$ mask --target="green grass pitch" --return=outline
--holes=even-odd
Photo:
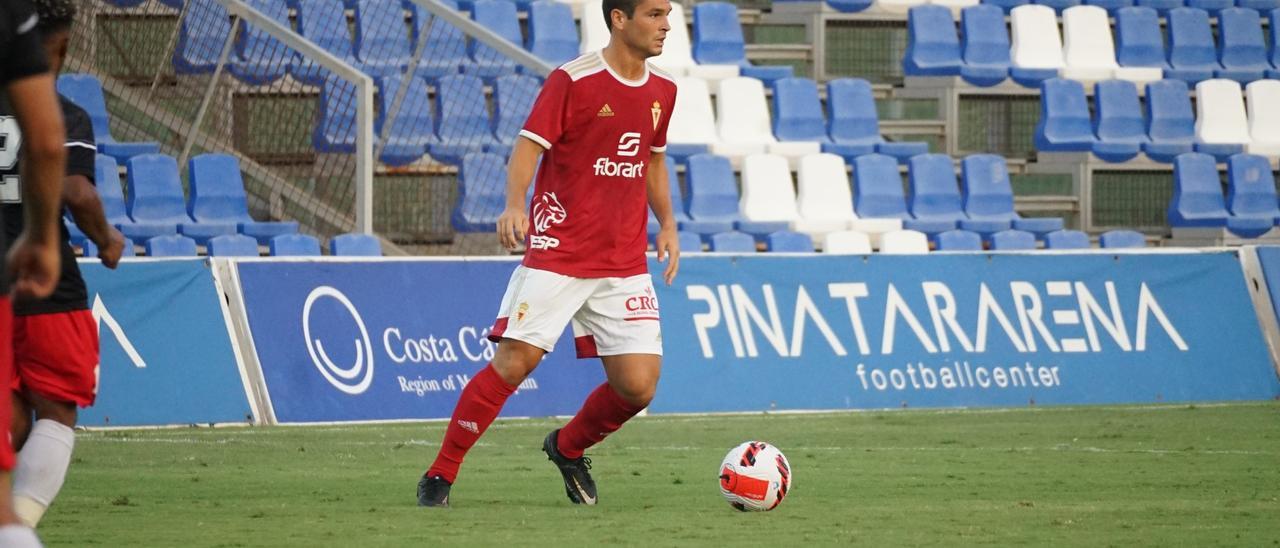
[[[868,545],[1277,546],[1280,536],[1280,402],[1250,404],[1050,408],[956,411],[905,410],[880,412],[637,418],[590,453],[601,493],[598,507],[575,507],[567,501],[557,472],[539,451],[542,436],[561,422],[547,419],[498,421],[472,452],[452,492],[450,509],[416,508],[415,484],[437,449],[444,423],[302,427],[141,430],[80,432],[67,485],[38,530],[49,546],[322,546],[527,545]],[[732,510],[717,493],[717,466],[729,448],[751,438],[779,445],[792,462],[795,484],[788,498],[772,513],[744,514]]]

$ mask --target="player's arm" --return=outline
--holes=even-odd
[[[54,89],[54,76],[48,72],[11,81],[6,89],[24,139],[22,147],[22,197],[24,209],[24,230],[10,247],[8,266],[14,274],[13,292],[16,297],[45,298],[52,292],[59,276],[59,229],[57,224],[66,158],[65,133],[61,112]]]
[[[507,168],[506,205],[497,222],[497,230],[500,243],[509,250],[514,250],[525,240],[528,222],[525,197],[534,175],[539,158],[544,151],[541,145],[523,135],[516,138],[512,153]]]
[[[114,269],[117,265],[123,252],[124,239],[118,230],[110,226],[106,219],[102,204],[92,181],[83,175],[69,175],[64,180],[62,199],[76,224],[99,249],[99,256],[104,266]]]
[[[663,277],[668,286],[672,283],[678,270],[679,252],[677,228],[670,196],[668,172],[666,166],[666,156],[664,152],[652,152],[646,177],[647,196],[649,205],[660,224],[660,230],[655,240],[655,246],[659,262],[667,262]],[[669,254],[670,260],[666,260]]]

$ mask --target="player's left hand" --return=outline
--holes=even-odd
[[[655,245],[658,261],[667,263],[664,271],[663,278],[667,285],[671,285],[676,277],[679,266],[679,259],[680,253],[676,228],[673,226],[662,228],[655,238]]]

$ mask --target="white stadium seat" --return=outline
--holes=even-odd
[[[1280,80],[1264,79],[1251,82],[1246,88],[1247,107],[1251,141],[1248,147],[1248,152],[1274,158],[1280,156]]]
[[[924,233],[912,230],[900,230],[882,234],[880,252],[888,254],[925,254],[929,252],[929,245],[927,237]]]
[[[1098,81],[1111,79],[1118,67],[1108,16],[1103,8],[1091,5],[1077,5],[1063,11],[1063,49],[1065,66],[1061,73],[1064,78],[1080,81],[1087,86]]]
[[[1012,33],[1011,40],[1011,62],[1014,67],[1037,69],[1062,69],[1064,65],[1062,46],[1055,12],[1049,6],[1028,4],[1016,7],[1011,12]]]
[[[706,81],[698,78],[682,77],[676,79],[677,91],[676,101],[669,124],[667,137],[669,144],[698,144],[710,146],[719,140],[716,133],[715,118],[710,95]]]
[[[766,154],[755,154],[744,157],[742,165],[740,211],[744,219],[751,221],[784,222],[794,224],[799,217],[796,194],[791,175],[786,159],[778,155]]]
[[[832,254],[870,254],[872,250],[871,240],[867,234],[852,230],[827,233],[822,241],[822,252]]]
[[[824,233],[849,229],[869,234],[875,239],[882,233],[901,229],[903,223],[898,219],[859,219],[853,208],[851,186],[843,159],[838,155],[827,153],[807,155],[799,159],[798,176],[798,199],[800,219],[796,224],[795,231],[809,233],[816,241],[820,241]]]
[[[602,16],[602,0],[588,0],[582,3],[581,32],[581,40],[580,53],[600,50],[609,44],[610,36],[610,31]]]
[[[1211,144],[1250,144],[1249,124],[1239,83],[1233,80],[1219,79],[1211,79],[1199,82],[1195,87],[1197,115],[1195,125],[1196,141]]]

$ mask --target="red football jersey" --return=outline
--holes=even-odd
[[[646,63],[646,74],[636,81],[627,80],[614,73],[599,52],[589,52],[550,73],[520,134],[546,148],[535,181],[524,266],[580,278],[625,277],[647,272],[646,260],[648,207],[646,181],[651,153],[665,151],[667,126],[677,93],[673,77]]]

